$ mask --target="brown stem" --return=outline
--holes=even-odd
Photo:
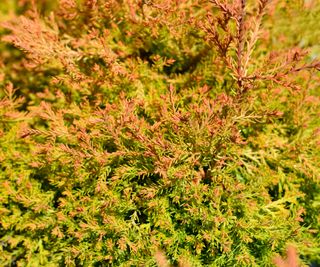
[[[242,80],[243,76],[243,66],[242,62],[244,43],[245,39],[244,32],[244,26],[245,12],[246,0],[239,0],[240,2],[240,9],[239,14],[237,18],[238,33],[237,40],[238,40],[237,47],[237,67],[238,85],[241,91],[242,90],[243,84]]]

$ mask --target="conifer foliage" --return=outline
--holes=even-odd
[[[319,1],[251,0],[121,0],[5,0],[0,3],[1,16],[0,76],[0,266],[273,266],[275,256],[279,264],[287,264],[279,257],[286,254],[287,245],[293,245],[300,255],[299,264],[320,262],[320,89],[319,33],[320,7]]]

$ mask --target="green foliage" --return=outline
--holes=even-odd
[[[288,244],[293,244],[299,251],[301,264],[320,261],[320,186],[320,109],[318,45],[319,32],[316,23],[320,18],[320,5],[313,1],[265,1],[206,1],[102,1],[98,0],[22,1],[7,1],[10,5],[0,4],[2,22],[0,52],[0,186],[0,266],[157,266],[157,253],[162,250],[172,265],[189,266],[273,266],[273,256],[284,253]]]

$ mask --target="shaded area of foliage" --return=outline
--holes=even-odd
[[[131,1],[69,0],[52,1],[8,0],[0,4],[1,15],[0,74],[0,266],[155,266],[166,259],[173,265],[192,266],[273,266],[274,255],[284,254],[288,244],[293,244],[299,252],[301,263],[319,262],[320,248],[320,190],[319,186],[320,160],[320,109],[318,45],[319,32],[314,23],[320,19],[320,5],[315,1],[218,1],[185,0],[181,1]]]

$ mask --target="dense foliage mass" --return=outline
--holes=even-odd
[[[274,256],[284,254],[289,243],[298,249],[302,264],[320,261],[320,122],[319,35],[320,5],[318,1],[219,0],[122,0],[1,0],[0,87],[0,266],[156,266],[166,259],[173,265],[188,266],[272,266]]]

